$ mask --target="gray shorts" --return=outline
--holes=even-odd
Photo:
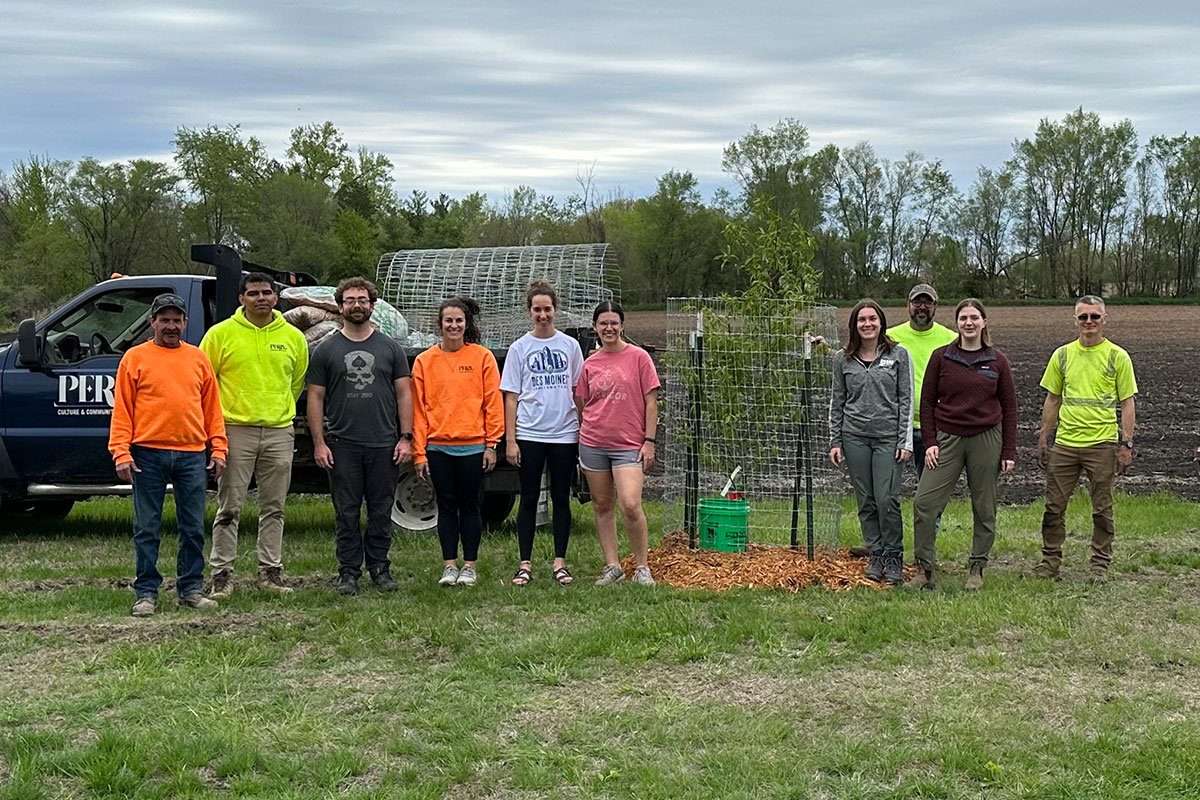
[[[640,450],[611,449],[590,446],[580,443],[579,448],[579,464],[585,471],[608,472],[616,468],[641,467]]]

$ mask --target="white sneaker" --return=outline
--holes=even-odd
[[[649,567],[645,565],[636,567],[632,580],[635,583],[642,586],[654,586],[656,583],[653,578]]]
[[[457,581],[457,585],[474,586],[477,580],[477,573],[475,567],[471,566],[463,566],[458,573]]]
[[[459,571],[456,565],[446,565],[438,582],[440,586],[454,586],[458,580],[459,576]]]
[[[614,584],[625,579],[625,574],[622,567],[618,564],[608,564],[604,569],[600,577],[595,581],[595,585],[600,586],[606,586]]]

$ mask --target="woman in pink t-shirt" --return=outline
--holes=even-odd
[[[619,563],[614,502],[618,499],[627,534],[637,565],[632,580],[641,585],[655,585],[648,564],[647,522],[642,507],[643,473],[654,465],[657,421],[657,394],[660,384],[653,362],[644,350],[623,340],[624,312],[620,305],[607,300],[596,307],[592,320],[602,348],[586,359],[575,392],[575,401],[582,415],[579,439],[580,463],[585,473],[592,498],[598,537],[607,564],[596,585],[611,585],[626,577]]]

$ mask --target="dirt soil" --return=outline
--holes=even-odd
[[[1118,482],[1118,489],[1132,494],[1166,491],[1200,502],[1200,482],[1192,456],[1200,440],[1200,380],[1195,365],[1200,363],[1200,330],[1191,327],[1200,324],[1200,306],[1112,306],[1105,331],[1107,336],[1130,353],[1138,383],[1136,439],[1138,445],[1135,464]],[[1017,466],[1014,474],[1001,478],[1001,499],[1006,502],[1025,503],[1044,495],[1044,478],[1036,463],[1036,442],[1044,391],[1038,385],[1053,349],[1077,337],[1070,305],[1059,306],[990,307],[988,320],[993,342],[1009,357],[1017,387],[1019,416]],[[666,342],[666,312],[629,312],[625,331],[632,341],[662,349]],[[908,318],[904,308],[887,308],[888,324],[896,325]],[[937,321],[951,327],[952,307],[939,307]],[[839,309],[839,323],[844,338],[850,309]],[[907,480],[913,481],[913,471],[906,470]]]

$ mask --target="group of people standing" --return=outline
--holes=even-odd
[[[570,488],[576,463],[586,476],[605,565],[598,586],[625,580],[618,558],[616,512],[619,506],[636,564],[633,582],[653,586],[642,497],[643,475],[656,461],[658,375],[648,353],[623,339],[624,312],[616,302],[601,303],[592,315],[599,348],[585,360],[578,341],[554,328],[560,299],[550,283],[534,282],[525,294],[532,329],[509,347],[502,373],[491,351],[480,344],[479,306],[469,298],[448,298],[437,310],[440,341],[417,356],[411,369],[404,348],[369,322],[378,297],[375,285],[360,276],[342,281],[334,292],[344,326],[309,352],[305,338],[274,309],[278,299],[271,277],[255,272],[242,277],[237,312],[207,331],[198,348],[183,341],[188,305],[174,293],[156,296],[149,316],[154,338],[127,351],[117,371],[109,445],[118,475],[134,487],[135,617],[154,614],[162,579],[157,564],[163,503],[168,484],[174,487],[179,538],[177,587],[181,605],[208,609],[232,594],[239,518],[252,479],[258,487],[257,585],[268,592],[291,593],[282,576],[283,513],[293,460],[295,404],[307,383],[307,417],[317,465],[327,470],[334,512],[339,593],[355,595],[364,569],[382,591],[399,588],[390,571],[391,511],[401,465],[409,463],[436,491],[443,586],[474,586],[482,526],[481,487],[503,439],[506,459],[519,469],[518,564],[512,584],[530,583],[536,512],[544,472],[549,473],[554,551],[551,579],[564,586],[574,581],[566,562],[571,527]],[[833,357],[829,457],[835,466],[847,465],[857,501],[869,579],[903,583],[903,527],[899,500],[902,464],[912,458],[918,475],[913,524],[914,588],[933,589],[940,516],[964,468],[972,500],[974,534],[965,589],[979,589],[995,538],[997,478],[1015,467],[1017,400],[1009,360],[991,344],[985,306],[972,297],[954,308],[955,331],[934,321],[938,297],[932,286],[919,283],[908,295],[909,322],[890,328],[879,304],[864,298],[851,311],[846,348]],[[1136,384],[1129,354],[1104,337],[1105,301],[1086,295],[1074,305],[1078,339],[1055,350],[1040,381],[1045,394],[1037,454],[1047,473],[1042,558],[1033,574],[1057,580],[1062,562],[1065,507],[1082,474],[1088,475],[1093,509],[1091,577],[1103,581],[1113,554],[1113,477],[1132,463]],[[209,470],[218,483],[210,596],[202,594],[205,494]]]
[[[512,584],[525,585],[533,579],[532,554],[537,506],[544,471],[549,473],[554,551],[551,579],[564,586],[574,579],[565,561],[571,528],[570,487],[577,462],[586,475],[606,566],[596,583],[605,586],[626,578],[617,556],[616,509],[618,502],[636,560],[633,582],[653,586],[641,498],[643,473],[654,464],[658,377],[648,353],[623,339],[624,312],[616,302],[600,303],[592,318],[600,348],[585,360],[578,341],[554,328],[560,298],[552,285],[538,280],[525,294],[533,329],[509,347],[502,374],[491,351],[480,344],[479,307],[471,298],[446,299],[436,313],[441,340],[409,362],[402,347],[369,323],[378,297],[375,285],[360,276],[341,281],[334,294],[344,325],[310,352],[302,334],[281,317],[272,278],[259,272],[243,276],[235,315],[209,328],[198,348],[181,340],[187,324],[187,303],[175,294],[159,295],[151,306],[152,339],[127,351],[118,369],[109,445],[119,477],[133,485],[136,568],[134,616],[153,615],[162,578],[157,568],[163,501],[168,483],[174,485],[179,535],[177,588],[181,605],[209,609],[232,594],[238,523],[252,478],[257,485],[260,510],[257,585],[268,592],[291,593],[282,578],[283,508],[291,477],[296,402],[307,383],[307,417],[316,464],[328,472],[334,514],[339,593],[355,595],[364,569],[381,591],[399,588],[390,570],[391,512],[401,465],[411,462],[419,478],[430,481],[436,493],[443,570],[437,582],[444,587],[476,584],[483,477],[496,466],[499,442],[506,440],[505,458],[519,469],[521,492],[517,518],[519,562]],[[218,508],[213,528],[211,589],[202,594],[206,469],[218,480]]]
[[[888,329],[884,311],[874,300],[863,299],[851,311],[846,347],[833,358],[829,458],[835,466],[847,465],[858,506],[864,544],[856,554],[868,556],[867,577],[895,585],[903,583],[903,523],[899,506],[902,465],[911,458],[918,474],[913,523],[914,577],[904,585],[914,589],[935,589],[936,537],[942,513],[964,468],[972,502],[973,539],[965,590],[979,590],[995,537],[998,478],[1015,467],[1017,420],[1016,388],[1007,357],[991,344],[985,305],[975,297],[962,300],[954,310],[955,331],[934,321],[939,296],[931,285],[918,283],[908,294],[908,322]],[[1046,506],[1042,526],[1042,559],[1032,574],[1057,580],[1062,561],[1066,505],[1082,474],[1087,474],[1094,512],[1090,575],[1095,582],[1106,579],[1114,537],[1112,491],[1115,475],[1132,464],[1137,387],[1129,354],[1103,336],[1107,315],[1103,299],[1085,295],[1074,305],[1078,339],[1055,350],[1039,384],[1046,390],[1038,442],[1039,460],[1046,471]]]

